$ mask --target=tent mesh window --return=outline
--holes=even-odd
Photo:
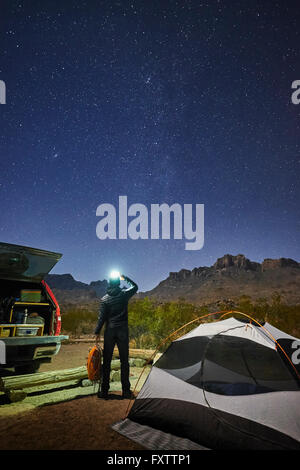
[[[263,393],[274,391],[284,391],[299,390],[299,385],[293,373],[277,351],[246,339],[218,334],[212,337],[194,337],[173,342],[163,356],[155,363],[155,367],[160,368],[192,385],[213,393],[224,395],[245,395]]]

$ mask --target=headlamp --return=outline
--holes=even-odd
[[[113,280],[117,280],[120,279],[120,272],[114,270],[113,272],[112,270],[109,276],[109,279]]]

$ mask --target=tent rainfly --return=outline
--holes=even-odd
[[[182,337],[172,342],[166,351],[154,364],[127,417],[111,427],[118,432],[148,449],[157,450],[189,450],[198,449],[259,450],[300,449],[300,398],[299,365],[294,365],[291,359],[300,346],[300,341],[267,323],[261,326],[232,318],[210,323],[203,323]]]

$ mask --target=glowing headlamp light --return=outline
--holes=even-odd
[[[120,279],[120,272],[116,271],[111,271],[110,276],[109,274],[109,278],[112,280],[115,280]]]

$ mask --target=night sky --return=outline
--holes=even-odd
[[[6,104],[0,104],[0,241],[58,251],[64,256],[52,273],[70,273],[78,280],[85,282],[106,278],[113,267],[133,278],[143,291],[152,288],[172,271],[210,265],[226,253],[242,253],[252,260],[260,262],[265,258],[289,257],[300,261],[299,238],[299,221],[300,105],[291,103],[292,82],[300,79],[300,2],[286,1],[183,1],[146,0],[136,1],[53,1],[0,1],[0,78],[6,85]],[[203,249],[196,251],[184,250],[184,240],[99,240],[96,235],[98,204],[111,203],[117,208],[119,195],[127,195],[129,204],[199,204],[205,204],[205,241]]]

